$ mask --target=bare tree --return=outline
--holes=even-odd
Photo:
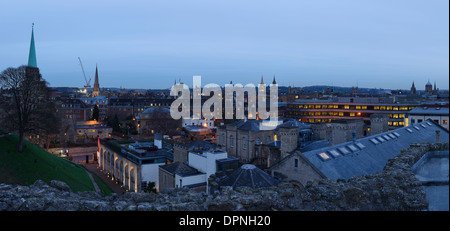
[[[5,101],[2,107],[5,116],[3,116],[2,126],[8,127],[11,130],[19,131],[19,141],[17,149],[20,152],[24,151],[22,146],[24,134],[27,132],[37,132],[41,129],[45,130],[49,129],[48,125],[52,123],[52,119],[54,119],[56,111],[52,105],[52,103],[49,99],[49,93],[46,81],[42,79],[38,68],[24,66],[16,68],[9,67],[0,74],[0,85],[3,89],[3,96],[10,99]]]

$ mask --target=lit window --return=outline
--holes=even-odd
[[[343,112],[339,112],[339,116],[344,116],[344,113]]]
[[[443,120],[443,124],[447,125],[446,124],[449,122],[447,120]]]
[[[320,109],[321,107],[321,105],[315,105],[316,110],[317,109]]]
[[[362,106],[363,111],[364,110],[367,110],[367,106]]]
[[[344,105],[344,109],[349,109],[349,105]]]
[[[353,117],[355,116],[355,113],[350,113],[350,116]]]
[[[392,106],[388,106],[387,105],[386,110],[392,110]]]
[[[380,107],[378,106],[374,106],[374,110],[380,110]]]
[[[355,109],[360,110],[361,108],[361,106],[355,106]]]
[[[277,140],[277,135],[275,133],[274,138],[274,140],[277,141],[278,139]]]
[[[393,107],[393,110],[399,110],[399,108],[397,107]]]
[[[325,153],[321,153],[317,155],[321,158],[321,159],[325,161],[325,160],[329,160],[331,158]]]

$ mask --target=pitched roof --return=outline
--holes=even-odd
[[[231,186],[235,187],[246,186],[254,188],[269,187],[278,185],[280,181],[274,178],[255,166],[250,164],[245,164],[240,168],[236,170],[228,176],[222,179],[218,182],[220,186]]]
[[[412,126],[405,127],[371,136],[359,139],[354,142],[352,141],[303,153],[302,154],[314,167],[329,179],[348,179],[355,176],[362,175],[372,174],[383,169],[388,160],[398,155],[402,149],[407,149],[413,143],[436,142],[436,130],[440,130],[440,138],[441,142],[448,142],[449,138],[449,132],[432,121],[426,121]]]

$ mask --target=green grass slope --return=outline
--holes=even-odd
[[[48,183],[52,180],[57,180],[65,182],[69,185],[73,192],[86,191],[95,191],[93,184],[84,168],[67,160],[60,158],[49,153],[42,148],[25,140],[23,141],[24,150],[21,154],[15,150],[18,143],[18,135],[14,134],[5,134],[0,133],[0,183],[27,185],[33,184],[38,179]]]

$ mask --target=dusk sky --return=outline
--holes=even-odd
[[[423,90],[428,80],[442,89],[449,89],[449,0],[362,0],[252,1],[218,0],[164,1],[55,1],[46,0],[34,1],[17,0],[0,2],[0,70],[27,64],[33,21],[37,60],[37,64],[44,78],[54,87],[66,86],[82,88],[85,83],[78,57],[82,59],[85,70],[93,86],[96,63],[99,69],[100,87],[149,88],[167,88],[180,79],[192,87],[192,75],[202,75],[202,84],[215,83],[222,86],[226,83],[258,84],[262,74],[266,83],[271,82],[274,74],[279,85],[300,87],[315,85],[353,86],[395,89],[410,89],[413,80],[418,90]]]

